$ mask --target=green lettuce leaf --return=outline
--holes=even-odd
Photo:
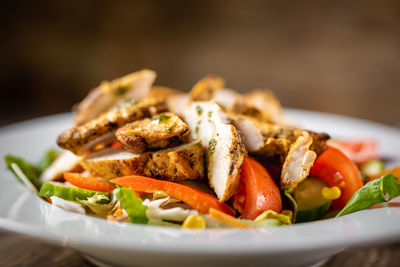
[[[141,199],[136,196],[132,189],[128,188],[122,188],[122,187],[114,190],[113,192],[119,201],[123,208],[127,213],[129,218],[132,223],[142,224],[146,224],[148,223],[148,219],[146,215],[146,213],[147,207],[143,205]]]
[[[289,188],[284,190],[284,194],[287,198],[292,208],[293,215],[291,219],[291,222],[294,224],[296,221],[296,219],[298,211],[298,206],[297,202],[293,197],[291,194],[292,189]]]
[[[108,204],[111,197],[110,193],[101,192],[90,190],[72,187],[68,187],[63,184],[55,182],[44,182],[40,188],[39,195],[43,197],[50,197],[55,196],[63,199],[68,201],[79,202],[79,200],[86,200],[93,197],[97,194],[96,204]],[[100,197],[99,195],[103,195],[105,197]]]
[[[41,174],[45,169],[46,169],[58,158],[59,154],[59,152],[55,149],[49,149],[44,155],[37,166],[37,168]]]
[[[54,149],[49,149],[45,154],[37,165],[30,163],[22,158],[12,155],[6,155],[5,160],[7,167],[14,175],[19,181],[23,183],[20,178],[15,172],[12,168],[12,164],[16,164],[21,170],[32,184],[38,189],[40,186],[40,176],[42,172],[50,166],[59,155],[58,151]]]
[[[366,184],[353,195],[348,202],[344,208],[338,213],[336,217],[345,215],[361,210],[365,209],[375,204],[389,201],[394,198],[400,195],[400,184],[398,184],[398,178],[389,173],[381,178],[371,181]]]
[[[7,167],[22,184],[23,182],[19,177],[12,168],[12,164],[16,164],[21,170],[33,185],[37,188],[39,188],[40,184],[39,179],[40,174],[40,170],[34,165],[30,163],[19,157],[18,157],[11,155],[6,155],[5,160]]]

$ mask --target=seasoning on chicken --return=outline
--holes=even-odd
[[[154,98],[152,97],[158,98],[162,98],[167,99],[172,96],[177,95],[183,94],[182,92],[168,87],[160,86],[153,86],[147,96],[149,98]]]
[[[71,128],[65,131],[58,137],[57,142],[61,148],[69,150],[75,154],[79,155],[91,148],[93,144],[97,139],[113,132],[128,123],[148,117],[150,117],[155,114],[166,111],[166,104],[162,99],[152,98],[148,98],[128,106],[113,109],[95,119],[92,120],[82,125]]]
[[[121,148],[107,148],[93,153],[83,158],[81,164],[85,170],[89,171],[91,174],[108,179],[123,176],[139,174],[155,178],[173,181],[178,181],[188,179],[200,179],[204,177],[204,148],[197,143],[191,143],[176,147],[155,152],[149,152],[141,154],[133,154]]]
[[[317,156],[315,152],[309,150],[313,140],[310,135],[307,131],[303,131],[301,136],[297,137],[296,141],[291,145],[288,153],[282,168],[281,177],[281,188],[294,188],[309,175],[310,170]]]
[[[283,110],[279,102],[273,93],[269,90],[256,90],[247,94],[242,97],[238,97],[233,105],[227,108],[231,112],[245,115],[253,117],[258,119],[263,122],[280,123],[284,123],[286,119],[285,119],[284,115]]]
[[[236,191],[239,183],[241,165],[245,155],[245,149],[241,137],[235,127],[230,124],[225,113],[217,103],[209,101],[207,102],[192,102],[187,108],[184,113],[186,122],[190,127],[193,139],[201,141],[202,145],[208,150],[207,159],[207,164],[209,184],[213,188],[221,202],[228,200]]]
[[[232,114],[230,112],[229,116],[236,128],[239,130],[243,137],[245,146],[249,153],[255,155],[270,158],[278,158],[283,163],[289,151],[291,145],[296,141],[298,137],[302,136],[304,130],[289,126],[277,124],[266,123],[251,117],[242,115]],[[307,131],[312,139],[311,150],[319,154],[326,148],[326,141],[331,137],[324,133],[318,133],[310,131]]]
[[[217,91],[223,88],[225,84],[225,82],[221,77],[213,75],[207,75],[202,79],[195,84],[190,92],[191,100],[196,101],[206,101],[212,99],[212,95]]]
[[[189,129],[186,123],[185,123],[178,117],[172,113],[166,112],[168,113],[162,113],[155,116],[151,119],[148,118],[130,123],[119,129],[116,134],[117,138],[125,149],[133,153],[142,153],[147,150],[161,149],[178,145],[182,143],[184,139],[189,133]]]
[[[140,100],[146,97],[156,77],[156,72],[149,70],[140,70],[142,71],[135,72],[109,82],[110,81],[103,81],[97,88],[93,89],[85,99],[79,104],[75,118],[75,125],[81,125],[97,117],[102,113],[107,111],[117,104],[122,101],[127,101]]]
[[[201,179],[204,177],[204,159],[205,155],[204,148],[199,143],[195,142],[195,143],[186,144],[176,147],[151,153],[149,153],[149,158],[144,167],[143,174],[146,176],[162,179],[173,181],[178,181],[190,179],[190,180]]]

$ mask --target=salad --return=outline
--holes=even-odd
[[[60,134],[56,141],[62,151],[54,149],[48,150],[38,164],[30,163],[17,156],[9,155],[5,158],[8,167],[18,179],[52,206],[87,215],[100,217],[110,221],[197,229],[227,227],[246,228],[279,226],[307,222],[346,215],[390,200],[400,195],[400,167],[387,170],[379,155],[378,144],[374,139],[352,140],[333,139],[326,133],[320,133],[301,128],[285,114],[279,102],[270,90],[256,90],[243,94],[227,88],[223,79],[214,75],[208,75],[198,81],[188,93],[165,87],[153,85],[157,73],[150,70],[141,70],[111,81],[104,81],[87,96],[77,107],[73,126]]]

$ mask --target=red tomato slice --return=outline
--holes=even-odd
[[[310,175],[315,176],[327,182],[331,186],[338,186],[341,190],[341,196],[339,199],[332,201],[332,208],[335,210],[339,210],[343,208],[354,193],[360,189],[363,185],[362,177],[355,163],[341,151],[333,147],[328,147],[316,160],[310,172]]]
[[[373,139],[358,139],[354,140],[337,140],[329,142],[329,145],[337,148],[347,155],[351,159],[356,163],[360,163],[364,162],[368,160],[375,159],[379,157],[379,153],[378,142]]]
[[[242,212],[242,217],[246,219],[254,219],[263,212],[267,210],[273,210],[280,213],[282,210],[282,204],[280,192],[275,182],[266,169],[257,161],[249,157],[245,157],[242,165],[241,174],[241,180],[238,191],[233,197],[233,205]]]

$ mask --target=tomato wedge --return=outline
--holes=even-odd
[[[327,182],[331,186],[338,186],[341,190],[341,196],[339,199],[333,200],[331,205],[334,210],[339,210],[343,208],[354,193],[360,189],[363,185],[362,177],[355,163],[341,151],[333,147],[328,147],[316,160],[310,171],[310,176],[315,176]]]
[[[153,193],[158,191],[162,191],[172,197],[182,201],[203,214],[208,214],[210,207],[230,215],[234,215],[232,211],[225,203],[220,203],[216,197],[199,190],[181,184],[140,176],[126,176],[117,178],[111,180],[111,182],[123,187],[131,188],[133,191],[143,193]]]
[[[282,210],[282,202],[279,189],[275,182],[266,169],[256,160],[249,157],[245,157],[242,165],[241,174],[241,180],[238,191],[233,197],[233,205],[241,211],[243,219],[254,219],[263,212],[267,210],[272,210],[280,213]]]
[[[93,176],[85,176],[79,173],[75,173],[65,172],[64,175],[65,180],[67,181],[73,185],[79,188],[97,191],[102,192],[106,192],[110,193],[116,188],[112,184],[104,180],[102,180]]]
[[[340,150],[356,163],[362,163],[369,160],[379,158],[379,153],[378,142],[374,139],[356,139],[352,140],[350,139],[348,140],[336,140],[328,143],[329,145],[337,148]]]

